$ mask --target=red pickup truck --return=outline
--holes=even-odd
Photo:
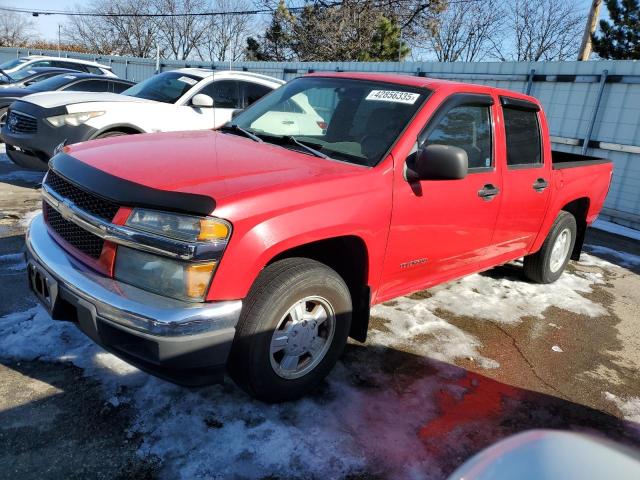
[[[27,234],[28,273],[31,287],[56,319],[74,320],[82,331],[107,349],[150,372],[181,384],[196,385],[220,381],[226,370],[246,392],[267,402],[297,398],[322,381],[337,361],[349,336],[361,342],[366,339],[370,305],[524,257],[524,275],[533,282],[550,283],[560,276],[569,260],[579,258],[587,226],[596,219],[608,191],[613,168],[610,161],[552,151],[547,124],[538,100],[520,93],[488,87],[411,76],[338,73],[311,75],[296,79],[260,100],[217,131],[139,135],[94,141],[67,147],[52,159],[43,186],[43,215],[33,219]]]

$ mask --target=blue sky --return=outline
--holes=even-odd
[[[29,9],[54,10],[69,10],[77,6],[89,5],[90,0],[25,0],[13,1],[9,2],[0,2],[6,5]],[[33,19],[40,36],[45,39],[53,41],[57,39],[58,25],[65,23],[67,17],[61,16],[40,16]],[[585,15],[585,20],[591,0],[574,0],[575,7]],[[606,7],[602,6],[601,17],[606,14]]]

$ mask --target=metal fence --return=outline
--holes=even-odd
[[[448,79],[490,85],[528,93],[540,99],[548,116],[554,149],[605,157],[613,160],[615,169],[612,186],[603,213],[605,218],[640,230],[640,62],[627,61],[553,62],[494,62],[490,63],[386,62],[208,62],[162,60],[158,66],[161,71],[185,67],[205,67],[220,70],[233,69],[261,73],[288,80],[310,72],[331,71],[359,71],[399,73]],[[127,57],[74,54],[62,52],[62,56],[95,60],[110,66],[118,76],[136,81],[143,80],[157,72],[156,60]],[[57,55],[57,52],[6,48],[0,48],[0,62],[19,56],[31,54]]]

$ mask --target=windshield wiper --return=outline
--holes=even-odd
[[[263,143],[263,140],[259,137],[251,132],[241,127],[236,124],[226,124],[219,128],[219,130],[224,131],[235,133],[239,133],[244,136],[253,140],[260,143]]]
[[[325,159],[329,159],[331,158],[327,155],[301,142],[292,136],[283,136],[282,139],[286,144],[294,144],[302,148],[313,155]]]

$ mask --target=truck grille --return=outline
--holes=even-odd
[[[81,209],[110,222],[112,221],[119,208],[118,205],[81,189],[50,170],[47,175],[45,184],[59,195],[70,200]]]
[[[37,133],[37,120],[33,117],[29,115],[24,114],[20,112],[11,110],[6,120],[6,127],[9,132],[16,133]]]
[[[51,206],[45,202],[44,207],[45,217],[49,225],[62,239],[81,252],[93,258],[97,259],[100,257],[104,243],[103,239],[83,229],[72,222],[67,220]]]

